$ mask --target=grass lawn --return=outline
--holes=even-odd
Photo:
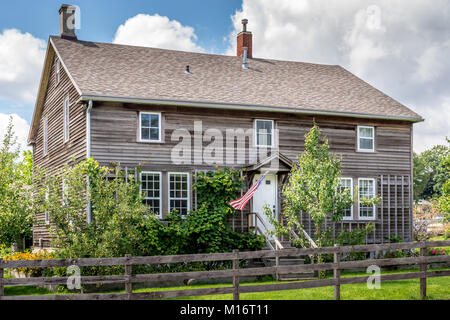
[[[419,285],[419,279],[412,280],[406,280],[382,282],[380,290],[368,290],[366,284],[341,285],[341,300],[420,300]],[[241,300],[333,300],[333,287],[318,288],[279,291],[275,292],[251,293],[241,294]],[[450,300],[450,277],[443,277],[439,278],[431,278],[427,280],[427,290],[428,298],[434,300]],[[55,294],[47,290],[33,287],[5,287],[5,295],[28,295]],[[143,292],[186,289],[206,288],[232,286],[229,284],[206,284],[202,285],[195,285],[180,287],[163,288],[141,289],[135,290],[132,292]],[[232,300],[232,295],[228,294],[226,295],[204,296],[180,298],[177,300]],[[242,283],[243,286],[248,285],[280,283],[273,281],[267,281],[255,283]],[[367,275],[363,273],[343,273],[342,277],[360,276]],[[403,271],[384,271],[383,274],[413,272],[418,270]],[[119,293],[124,291],[110,291],[110,293]]]

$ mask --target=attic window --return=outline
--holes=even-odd
[[[61,66],[60,61],[57,57],[56,59],[55,76],[55,86],[57,86],[59,84],[60,80],[60,72]]]
[[[361,152],[374,152],[375,150],[375,128],[370,126],[358,126],[357,130],[358,134],[358,151]]]
[[[140,112],[139,117],[139,136],[141,142],[161,142],[161,114],[159,113]]]
[[[257,119],[256,121],[255,119],[255,130],[256,146],[259,147],[273,147],[273,135],[274,121],[272,120],[261,120]]]

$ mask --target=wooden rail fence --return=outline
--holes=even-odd
[[[120,258],[93,258],[71,259],[35,260],[5,261],[0,259],[0,300],[107,300],[154,299],[223,294],[232,294],[234,299],[238,300],[241,293],[276,291],[334,286],[334,299],[340,300],[340,285],[363,283],[367,282],[372,275],[341,278],[340,273],[344,269],[364,268],[374,265],[380,267],[406,265],[419,265],[421,271],[384,275],[380,275],[380,282],[387,281],[411,279],[420,279],[420,292],[423,300],[426,296],[426,278],[450,276],[450,270],[427,271],[427,265],[431,263],[450,262],[450,256],[425,256],[425,248],[450,246],[450,241],[366,245],[354,246],[299,249],[292,248],[274,251],[270,250],[246,252],[235,251],[230,253],[165,256],[132,257],[128,255]],[[23,268],[34,268],[67,267],[72,265],[81,266],[125,266],[125,275],[95,276],[81,276],[81,285],[116,283],[124,284],[126,293],[64,294],[58,295],[4,296],[4,286],[23,286],[66,285],[69,277],[11,278],[4,278],[4,269]],[[214,278],[232,278],[234,284],[229,287],[175,290],[171,290],[137,293],[133,293],[132,284],[137,283],[157,282],[173,280],[200,279],[212,279]],[[222,270],[150,274],[132,274],[132,265],[155,265],[175,263],[202,262],[211,262],[213,261],[232,261],[232,269]],[[313,271],[334,270],[334,277],[328,279],[294,282],[242,286],[239,282],[240,277]],[[320,254],[334,254],[334,263],[308,264],[251,268],[240,268],[240,260],[267,258],[294,257]],[[420,256],[415,257],[384,259],[374,259],[359,261],[341,261],[341,255],[354,252],[374,252],[404,249],[420,249]]]

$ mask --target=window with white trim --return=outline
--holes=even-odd
[[[50,224],[50,216],[48,211],[45,211],[45,222],[47,225]],[[45,199],[46,205],[48,205],[49,197],[49,189],[47,189],[45,195]]]
[[[63,122],[64,128],[64,142],[65,142],[69,141],[70,135],[69,128],[70,118],[70,102],[69,97],[67,97],[64,102],[64,124]]]
[[[169,187],[169,213],[173,210],[177,210],[180,215],[185,216],[190,209],[190,200],[189,173],[168,173]]]
[[[273,147],[274,137],[273,138],[274,126],[274,121],[272,120],[261,120],[257,119],[256,121],[255,119],[255,132],[256,146],[261,147]]]
[[[144,203],[150,207],[153,212],[161,217],[161,172],[141,172],[141,191],[144,196]]]
[[[63,206],[67,206],[68,204],[68,199],[69,195],[68,192],[68,188],[66,180],[66,178],[63,178],[62,181],[62,190],[61,188],[62,194],[62,204]]]
[[[374,152],[375,148],[375,129],[374,127],[366,126],[358,126],[357,130],[358,132],[358,151],[363,152]]]
[[[350,191],[351,196],[353,197],[353,179],[351,178],[341,178],[340,181],[340,187],[339,185],[340,190],[338,191],[342,192],[347,189],[351,190]],[[343,219],[346,220],[352,220],[353,218],[353,206],[352,206],[349,208],[344,210],[343,215]]]
[[[56,57],[55,70],[55,86],[57,86],[59,84],[60,80],[60,74],[61,64],[59,59],[57,58]]]
[[[145,142],[161,142],[161,114],[159,113],[140,112],[139,117],[139,133],[140,141]]]
[[[43,154],[44,156],[48,155],[48,116],[46,115],[43,120]]]
[[[376,220],[376,214],[375,205],[369,206],[365,206],[361,203],[360,199],[362,198],[371,199],[375,197],[375,179],[371,178],[359,178],[358,181],[359,192],[358,203],[358,213],[359,219],[366,220]]]

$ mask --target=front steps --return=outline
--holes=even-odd
[[[281,273],[278,274],[278,281],[290,281],[307,280],[311,280],[314,276],[314,272],[304,271],[305,272]],[[298,257],[283,257],[279,259],[279,266],[286,266],[299,265],[304,264],[305,259]],[[264,265],[267,267],[271,267],[276,266],[276,258],[269,258],[267,259],[263,259]]]

